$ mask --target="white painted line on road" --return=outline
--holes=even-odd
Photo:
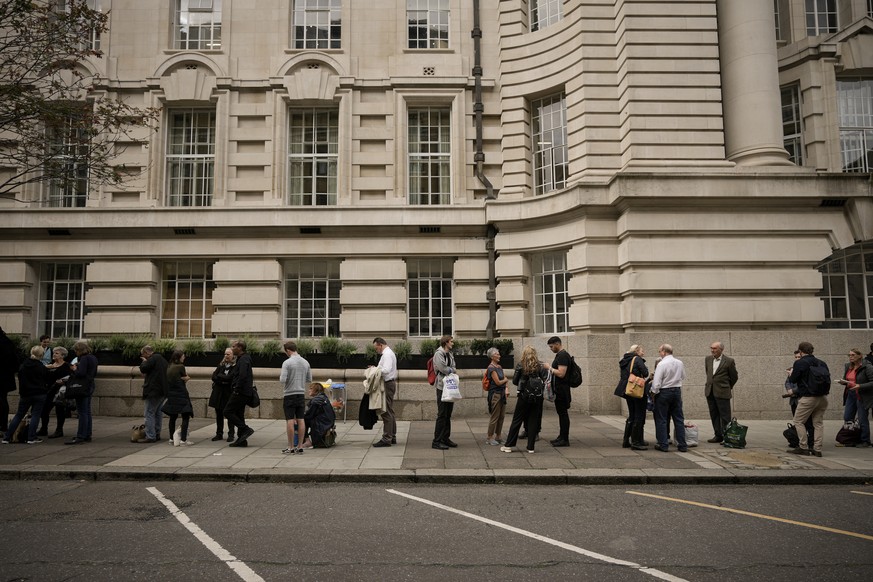
[[[851,491],[850,490],[851,493],[856,494],[862,495],[873,496],[873,492],[852,491]]]
[[[629,494],[647,497],[680,503],[721,511],[794,525],[862,539],[873,541],[873,536],[809,523],[736,509],[669,497],[658,495],[634,491],[625,491]]]
[[[396,495],[441,509],[490,525],[558,547],[579,554],[614,565],[632,568],[656,578],[672,582],[687,582],[686,580],[652,568],[645,567],[636,563],[615,558],[591,551],[518,528],[441,504],[422,498],[414,496],[391,489],[385,491]]]
[[[155,496],[186,529],[190,532],[209,550],[219,559],[224,562],[243,580],[247,582],[264,582],[264,580],[244,563],[233,556],[199,527],[171,501],[166,498],[159,490],[153,487],[148,487],[147,490]]]

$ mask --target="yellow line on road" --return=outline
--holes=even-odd
[[[862,495],[873,496],[873,492],[852,491],[851,491],[851,493],[856,494]]]
[[[873,536],[798,521],[755,513],[742,510],[674,498],[634,491],[625,491],[629,494],[686,504],[710,509],[722,511],[779,522],[853,537],[873,541]]]

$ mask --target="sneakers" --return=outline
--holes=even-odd
[[[43,439],[39,438],[35,438],[27,441],[27,444],[38,444],[43,442]]]
[[[303,449],[299,447],[289,447],[284,449],[283,448],[282,453],[285,454],[291,455],[298,454],[303,454]]]
[[[0,440],[0,444],[10,444],[10,441],[4,438],[5,439]]]
[[[513,451],[513,449],[509,447],[505,446],[501,446],[500,449],[501,452],[506,453],[512,453]]]
[[[188,440],[184,440],[186,441],[181,441],[181,445],[187,446],[191,446],[195,444],[194,441]]]
[[[307,439],[303,444],[303,445],[299,447],[301,451],[305,449],[305,450],[312,449],[314,448],[311,442]]]
[[[498,440],[494,439],[486,439],[485,443],[492,446],[499,446],[500,444],[500,442]]]
[[[528,449],[526,452],[529,454],[533,454],[536,452],[532,449]]]

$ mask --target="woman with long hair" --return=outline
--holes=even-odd
[[[189,421],[193,414],[193,409],[186,383],[190,379],[184,365],[185,355],[183,351],[178,349],[173,351],[167,370],[168,397],[161,411],[169,417],[169,433],[172,437],[170,442],[173,446],[188,445],[194,445],[193,441],[188,440]],[[181,427],[176,430],[176,421],[180,415],[182,419]]]
[[[549,374],[543,368],[536,351],[531,345],[524,347],[521,360],[516,366],[512,383],[518,387],[518,398],[507,438],[504,446],[500,450],[506,453],[511,453],[516,444],[521,427],[523,423],[527,425],[527,453],[534,453],[536,438],[540,430],[543,406],[545,383]]]
[[[867,362],[859,349],[851,349],[848,356],[850,361],[845,364],[843,378],[837,381],[845,386],[843,395],[844,413],[844,423],[855,421],[856,414],[861,428],[860,443],[855,446],[866,447],[871,446],[869,409],[873,404],[873,366]]]
[[[63,443],[67,445],[77,445],[92,441],[92,419],[91,406],[92,398],[95,388],[95,379],[98,368],[97,358],[92,354],[88,342],[80,340],[74,344],[73,349],[77,356],[76,364],[71,364],[71,374],[68,386],[74,382],[83,385],[86,394],[75,398],[78,420],[78,424],[76,437]]]

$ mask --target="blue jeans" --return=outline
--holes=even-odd
[[[87,397],[75,399],[78,418],[78,425],[76,438],[80,440],[85,439],[91,439],[92,435],[92,415],[91,408],[92,398],[95,388],[92,384]]]
[[[28,430],[27,440],[31,441],[35,440],[38,429],[40,417],[46,396],[44,395],[21,397],[18,404],[18,409],[9,426],[4,437],[6,441],[11,440],[13,434],[25,416],[28,410],[32,408],[31,418]]]
[[[146,439],[155,439],[159,437],[162,425],[163,418],[161,409],[165,401],[165,397],[145,398],[144,419]]]
[[[679,449],[686,449],[684,418],[682,406],[681,388],[663,390],[656,395],[654,412],[657,444],[665,450],[668,446],[668,427],[671,417],[674,425],[674,436]]]
[[[855,419],[856,414],[857,414],[861,431],[861,441],[865,443],[870,443],[870,428],[868,411],[863,408],[854,391],[848,391],[844,412],[844,422],[850,422]]]

